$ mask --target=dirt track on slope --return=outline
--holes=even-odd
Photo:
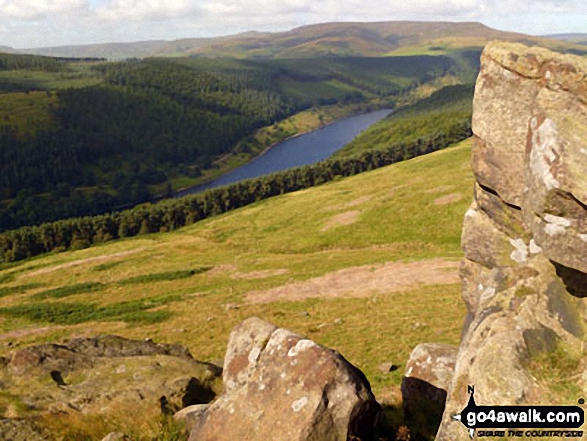
[[[45,274],[56,271],[69,268],[87,263],[100,262],[108,261],[120,257],[122,257],[140,252],[145,248],[138,248],[140,249],[131,250],[108,255],[102,256],[98,256],[74,261],[51,267],[39,269],[39,270],[28,273],[24,273],[22,277],[28,277]]]
[[[321,230],[323,232],[327,231],[332,228],[338,226],[352,225],[356,222],[360,214],[360,211],[348,211],[337,215],[332,217]]]
[[[293,301],[316,298],[368,297],[374,295],[410,290],[423,285],[435,285],[454,284],[459,282],[458,272],[459,262],[449,261],[441,259],[431,259],[415,262],[389,262],[377,265],[368,265],[348,268],[327,274],[323,276],[300,282],[294,282],[264,291],[254,291],[247,294],[246,298],[249,303],[268,303],[278,301]]]

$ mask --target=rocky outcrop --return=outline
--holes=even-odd
[[[551,404],[555,403],[576,404],[577,396],[566,396],[560,382],[567,382],[570,390],[587,376],[582,358],[585,335],[587,284],[587,61],[581,58],[518,45],[495,43],[485,49],[475,92],[473,123],[474,141],[472,162],[476,181],[474,201],[465,217],[462,241],[465,257],[461,267],[463,295],[468,311],[460,348],[438,440],[468,440],[466,428],[450,417],[464,408],[468,400],[467,385],[474,385],[476,402],[480,405]],[[556,388],[544,372],[560,372],[561,366],[566,369]]]
[[[439,427],[444,410],[447,394],[454,372],[458,347],[452,345],[428,343],[419,345],[413,350],[407,363],[401,387],[405,424],[410,427],[412,435],[427,439],[433,438]]]
[[[38,426],[34,421],[23,419],[12,419],[8,418],[6,419],[0,419],[0,441],[46,441],[51,439],[51,434],[46,430]]]
[[[41,414],[83,413],[88,414],[107,414],[111,411],[115,413],[126,406],[150,411],[170,413],[191,405],[209,403],[221,389],[221,369],[213,365],[195,361],[185,347],[174,345],[157,344],[151,341],[137,341],[115,336],[99,336],[101,337],[73,339],[65,345],[48,344],[35,346],[14,351],[5,366],[0,369],[0,383],[5,392],[18,399],[19,408],[5,410],[3,417],[28,417]]]
[[[224,393],[191,423],[190,441],[272,440],[277,441],[335,441],[369,439],[379,409],[365,376],[336,352],[326,348],[285,329],[280,329],[257,318],[251,318],[239,325],[231,334],[224,365]]]

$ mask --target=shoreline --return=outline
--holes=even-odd
[[[252,163],[263,156],[273,148],[287,141],[324,129],[331,125],[344,119],[379,111],[384,110],[390,110],[391,112],[395,109],[383,107],[378,107],[376,108],[372,108],[368,110],[350,113],[346,115],[332,120],[320,126],[320,127],[296,133],[273,143],[266,147],[259,153],[246,162],[234,168],[228,170],[220,175],[199,184],[182,188],[173,192],[173,197],[181,197],[186,196],[190,193],[182,195],[180,193],[206,185],[235,170],[241,167]],[[255,135],[257,135],[259,131],[264,129],[262,128],[257,131]]]

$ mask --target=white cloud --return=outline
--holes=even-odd
[[[200,9],[196,2],[191,0],[106,0],[94,10],[97,19],[116,20],[127,20],[125,19],[139,20],[168,19],[182,17],[191,16],[198,12]]]
[[[57,14],[71,14],[72,12],[81,11],[87,8],[88,4],[87,0],[0,0],[0,17],[4,20],[12,18],[28,20],[33,19],[38,19],[42,17]]]

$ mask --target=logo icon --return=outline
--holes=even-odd
[[[460,421],[468,430],[472,440],[477,429],[578,429],[585,423],[584,410],[577,406],[480,406],[476,404],[474,387],[468,385],[469,400],[467,406],[458,414],[452,416],[453,420]],[[526,436],[538,436],[535,431],[527,431]],[[567,436],[575,436],[571,434]]]

